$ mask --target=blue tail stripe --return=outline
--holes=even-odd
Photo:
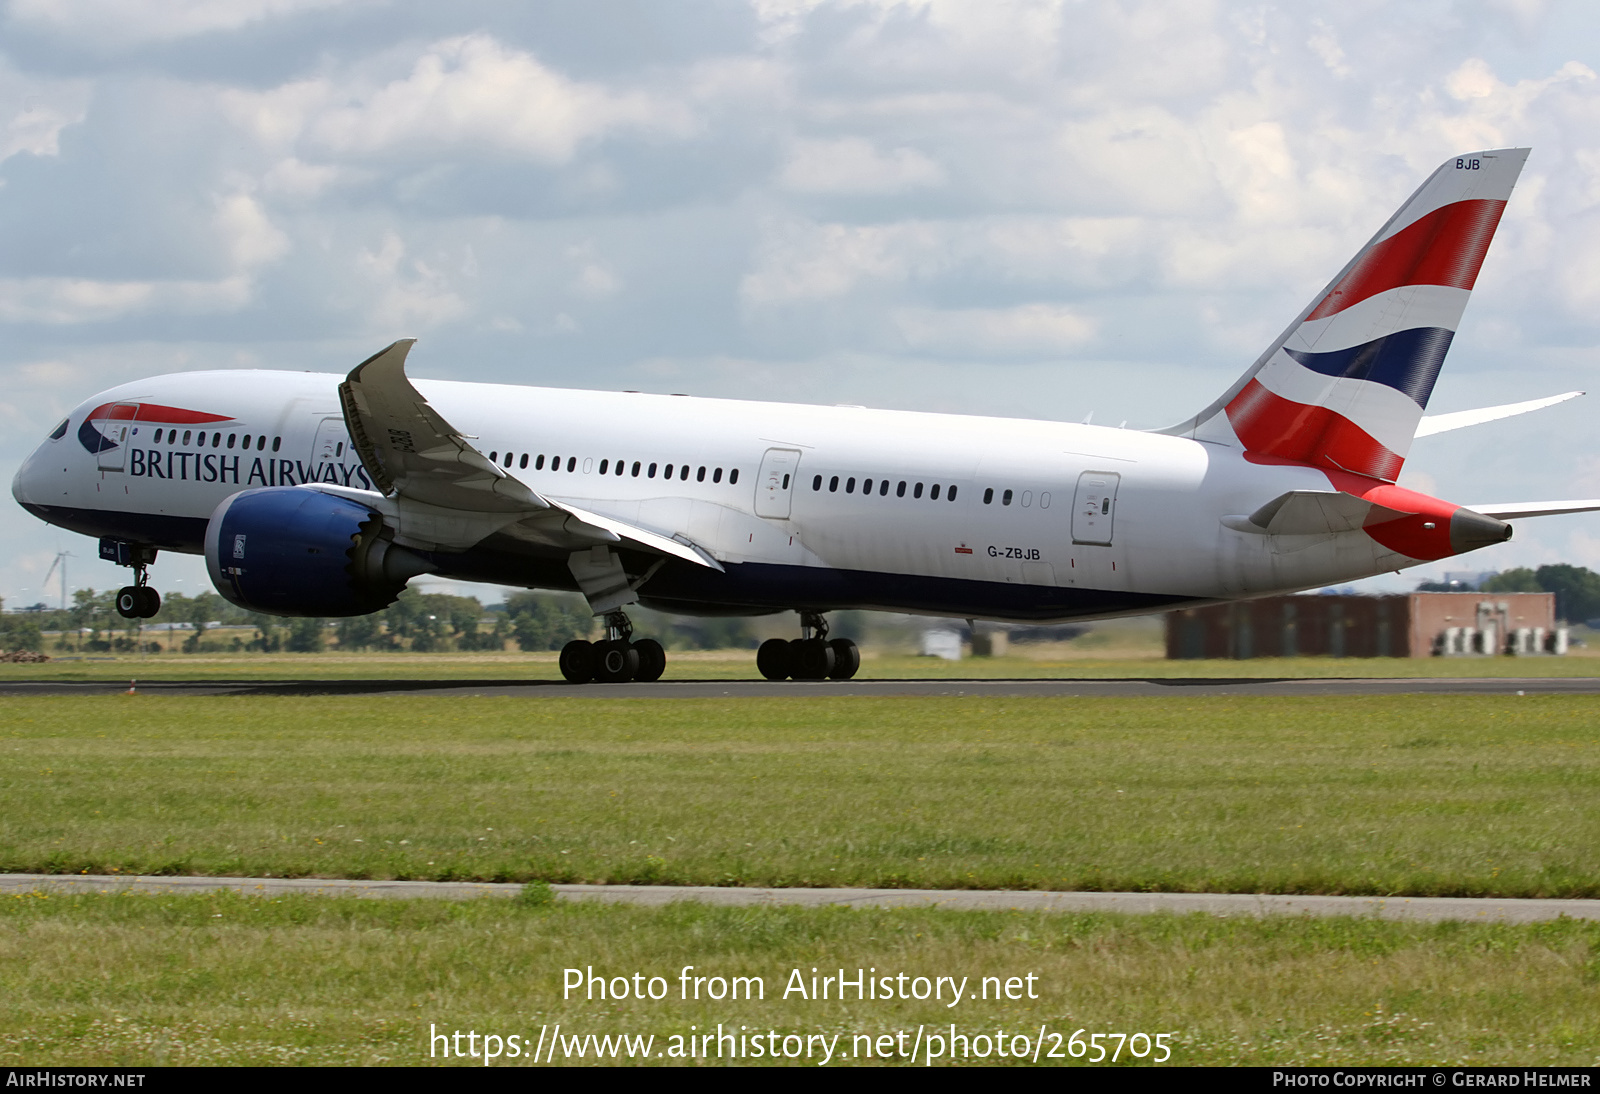
[[[1455,332],[1433,326],[1399,331],[1347,349],[1318,353],[1283,349],[1292,359],[1315,372],[1332,377],[1359,379],[1386,385],[1405,394],[1425,409]]]

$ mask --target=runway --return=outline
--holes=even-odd
[[[503,696],[527,698],[633,699],[923,697],[1292,697],[1415,695],[1600,695],[1600,677],[1576,678],[1193,678],[1053,679],[899,679],[805,682],[772,682],[763,680],[661,681],[649,683],[571,685],[560,681],[435,679],[315,679],[282,681],[194,679],[138,682],[137,694],[171,696],[263,696],[414,695]],[[128,681],[0,681],[0,697],[126,694]]]
[[[557,899],[660,906],[683,900],[726,906],[840,906],[886,908],[935,908],[953,911],[1164,913],[1206,913],[1221,916],[1349,916],[1421,922],[1456,921],[1528,923],[1566,918],[1600,920],[1600,900],[1163,893],[794,888],[732,888],[700,886],[553,885]],[[49,893],[192,893],[225,891],[264,896],[303,894],[388,899],[465,899],[518,897],[524,888],[518,884],[365,880],[0,874],[0,894]]]

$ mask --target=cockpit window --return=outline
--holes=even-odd
[[[66,434],[69,424],[69,419],[64,419],[49,435],[49,440],[59,440]]]

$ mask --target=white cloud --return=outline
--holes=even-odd
[[[0,60],[0,102],[11,114],[0,129],[0,162],[22,151],[41,157],[59,155],[60,133],[68,126],[82,122],[88,110],[92,89],[92,82],[86,79],[64,80],[46,80],[28,76]]]
[[[181,314],[205,314],[237,310],[249,301],[251,289],[246,277],[231,277],[216,281],[113,281],[66,278],[39,277],[0,279],[0,321],[60,325],[98,322],[157,311]]]
[[[363,303],[367,324],[383,336],[396,338],[435,327],[466,315],[471,309],[451,284],[449,276],[440,265],[417,258],[408,258],[405,243],[393,230],[385,232],[377,249],[359,252],[356,266],[367,278],[374,291]]]
[[[834,140],[798,140],[781,174],[781,185],[796,192],[823,194],[891,194],[913,188],[937,185],[944,181],[944,172],[935,161],[915,149],[903,147],[882,154],[869,142],[856,136]]]
[[[12,0],[9,17],[22,25],[78,41],[113,48],[180,39],[211,32],[235,30],[254,23],[365,0]]]
[[[324,156],[427,155],[443,149],[488,150],[555,164],[569,161],[583,143],[619,129],[683,135],[691,128],[691,116],[680,104],[638,91],[614,91],[600,84],[569,79],[523,51],[512,49],[482,33],[434,42],[418,58],[407,76],[374,87],[356,79],[320,78],[293,82],[263,93],[232,91],[225,95],[226,110],[270,146],[288,148],[301,141]]]
[[[985,357],[997,358],[1020,356],[1032,357],[1065,355],[1082,348],[1096,336],[1096,324],[1071,307],[1037,303],[1008,308],[924,309],[902,309],[894,313],[893,320],[908,348],[938,356]]]

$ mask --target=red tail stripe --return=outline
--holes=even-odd
[[[1340,469],[1389,481],[1397,478],[1404,460],[1351,421],[1327,408],[1298,403],[1280,397],[1253,379],[1225,408],[1228,420],[1248,453],[1327,468]]]
[[[1441,207],[1366,251],[1308,317],[1308,321],[1328,317],[1386,290],[1409,285],[1437,285],[1471,290],[1506,204],[1500,200],[1477,199],[1457,202]]]
[[[149,403],[127,404],[107,403],[96,408],[87,415],[88,420],[134,420],[178,424],[200,424],[235,420],[230,417]]]

